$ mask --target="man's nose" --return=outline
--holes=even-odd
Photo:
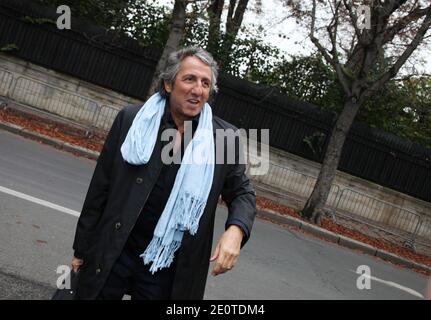
[[[203,93],[203,89],[204,91],[202,84],[198,82],[196,82],[192,89],[192,93],[196,95],[201,96]]]

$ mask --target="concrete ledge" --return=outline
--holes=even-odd
[[[95,151],[77,146],[73,145],[69,143],[63,143],[62,148],[65,150],[70,151],[81,154],[81,155],[85,156],[94,160],[97,160],[100,154],[100,153]]]
[[[431,267],[418,263],[414,261],[408,260],[404,258],[388,252],[381,250],[377,249],[376,256],[382,259],[410,268],[412,268],[429,272],[431,272]]]
[[[340,235],[338,244],[345,247],[352,249],[360,250],[361,251],[371,255],[374,256],[376,255],[377,248],[362,242],[343,236],[341,236]]]
[[[425,265],[418,263],[417,263],[413,261],[409,261],[405,260],[410,263],[411,263],[412,267],[412,268],[420,270],[426,271],[431,273],[431,267],[429,267]]]
[[[396,263],[409,267],[413,267],[413,263],[411,261],[407,261],[404,259],[396,255],[385,251],[379,250],[377,250],[376,255],[377,257]]]
[[[301,226],[301,230],[303,230],[317,236],[325,239],[332,242],[337,243],[339,242],[340,236],[337,234],[328,230],[321,228],[305,222],[302,222]]]
[[[0,122],[0,129],[11,132],[16,134],[20,134],[23,129],[23,127],[13,124],[6,123],[2,122]]]
[[[266,210],[257,209],[257,216],[267,218],[277,222],[299,228],[301,227],[302,221],[299,220],[293,217],[281,215],[277,213],[268,211]]]

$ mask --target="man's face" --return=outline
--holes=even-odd
[[[209,97],[211,86],[212,69],[197,57],[192,56],[191,57],[187,57],[181,62],[179,71],[172,87],[165,79],[164,83],[165,89],[170,95],[170,109],[173,116],[183,120],[187,120],[192,118],[199,114]]]

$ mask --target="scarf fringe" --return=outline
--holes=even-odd
[[[153,237],[153,238],[144,253],[139,256],[144,259],[144,264],[148,264],[152,261],[152,264],[149,270],[153,274],[160,269],[171,266],[170,265],[173,261],[175,252],[178,250],[181,244],[181,241],[173,241],[168,244],[162,244],[163,239],[158,237]]]
[[[177,209],[176,210],[178,214],[175,217],[175,221],[169,226],[182,234],[185,230],[189,230],[190,234],[194,235],[197,231],[200,217],[202,214],[207,201],[203,201],[187,193],[180,198]],[[168,244],[163,244],[163,236],[159,237],[154,236],[144,253],[139,256],[143,258],[145,265],[153,262],[150,268],[150,272],[154,273],[163,268],[169,267],[173,261],[175,252],[179,249],[181,242],[174,240]]]

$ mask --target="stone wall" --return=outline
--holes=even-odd
[[[90,127],[97,127],[105,130],[109,129],[116,114],[123,106],[130,104],[138,104],[143,102],[113,91],[36,65],[4,54],[0,54],[0,95],[7,97],[19,103],[31,106],[63,117],[77,122]]]

